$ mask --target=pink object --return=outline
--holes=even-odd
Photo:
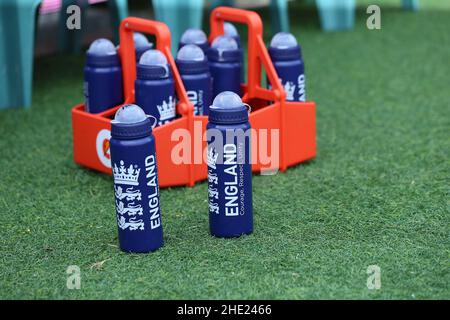
[[[61,0],[43,0],[40,7],[40,14],[44,14],[58,12],[61,7]]]
[[[61,8],[62,4],[62,0],[42,0],[39,13],[41,14],[45,14],[58,12]],[[106,2],[108,0],[88,0],[89,5],[90,4],[94,4],[102,2]],[[76,1],[74,1],[74,4],[76,4]]]

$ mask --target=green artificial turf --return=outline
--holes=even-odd
[[[323,33],[317,27],[317,17],[310,18],[304,13],[291,11],[292,29],[302,44],[307,70],[308,97],[317,102],[317,131],[318,155],[314,160],[273,176],[253,176],[255,232],[251,235],[229,240],[212,238],[208,231],[207,184],[201,183],[192,188],[163,189],[161,193],[165,246],[153,254],[134,255],[122,253],[118,247],[111,177],[77,166],[72,159],[71,124],[70,108],[82,100],[82,76],[83,56],[59,56],[40,58],[35,60],[33,107],[28,110],[4,110],[0,112],[0,298],[131,298],[135,299],[174,298],[272,298],[276,299],[345,298],[449,298],[449,149],[450,11],[423,10],[413,13],[390,7],[382,11],[382,31],[370,31],[365,28],[365,12],[359,11],[355,29],[347,32]],[[68,290],[66,284],[68,265],[78,265],[81,269],[81,290]],[[370,264],[381,267],[381,290],[368,290],[366,270]]]

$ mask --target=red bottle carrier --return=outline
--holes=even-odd
[[[270,139],[278,139],[279,147],[279,161],[275,168],[271,168],[265,159],[256,152],[252,154],[254,162],[251,169],[255,172],[277,169],[284,171],[288,167],[316,157],[315,102],[286,102],[284,90],[279,80],[264,43],[262,35],[263,27],[259,15],[251,11],[225,7],[218,7],[212,11],[210,19],[211,27],[210,41],[223,33],[223,22],[227,21],[246,24],[248,28],[248,83],[242,86],[244,95],[242,100],[251,106],[250,122],[257,135],[263,128],[266,134],[258,136],[266,139],[259,139],[252,133],[252,150],[259,150],[260,140],[270,142],[262,149],[271,150]],[[134,82],[136,78],[136,67],[133,34],[134,30],[156,36],[156,48],[164,53],[172,69],[178,98],[177,111],[180,117],[153,130],[156,142],[159,180],[161,187],[186,185],[191,186],[207,177],[207,170],[204,154],[206,146],[204,139],[205,128],[208,120],[207,116],[193,116],[193,106],[189,100],[170,49],[170,32],[167,26],[160,22],[131,17],[127,17],[120,25],[120,53],[123,71],[125,103],[134,103]],[[111,175],[111,169],[109,152],[110,122],[119,106],[97,114],[91,114],[85,111],[84,104],[78,104],[72,110],[72,116],[74,159],[76,163]],[[189,163],[176,164],[172,160],[173,149],[184,139],[177,135],[171,136],[177,128],[190,133],[190,141],[183,141],[190,144],[190,154],[184,156],[190,159]],[[261,66],[264,67],[271,86],[271,90],[261,87]]]

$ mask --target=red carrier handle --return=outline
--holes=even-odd
[[[217,7],[211,12],[210,19],[210,24],[211,30],[209,39],[211,43],[214,38],[224,33],[223,25],[224,21],[228,21],[240,23],[247,25],[248,29],[248,77],[247,92],[243,99],[250,99],[258,97],[274,101],[284,101],[286,95],[277,75],[276,71],[272,63],[263,39],[263,24],[260,17],[256,12],[228,7]],[[261,64],[263,65],[272,88],[271,91],[261,87]]]
[[[192,114],[194,109],[188,98],[179,73],[171,52],[171,38],[169,28],[163,23],[156,21],[133,17],[128,17],[123,19],[120,25],[120,52],[122,64],[124,89],[125,103],[133,103],[135,99],[134,83],[136,79],[136,62],[133,35],[134,31],[156,36],[156,48],[162,52],[166,57],[171,67],[174,79],[177,96],[179,100],[177,107],[178,114],[185,115]]]
[[[223,27],[224,21],[229,21],[246,24],[248,28],[248,80],[246,93],[242,99],[246,101],[256,98],[261,98],[270,101],[278,102],[279,108],[280,146],[280,167],[281,171],[285,171],[287,167],[286,161],[285,134],[283,129],[286,128],[285,105],[286,94],[271,60],[263,39],[263,25],[260,17],[256,12],[233,8],[225,7],[218,7],[211,12],[210,21],[211,26],[210,41],[224,32]],[[261,87],[261,65],[264,66],[271,88],[270,90]]]

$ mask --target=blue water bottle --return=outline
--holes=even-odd
[[[147,115],[151,115],[157,119],[157,124],[161,125],[170,121],[176,117],[176,105],[174,81],[166,58],[162,52],[158,50],[150,49],[145,52],[141,57],[137,67],[137,78],[135,82],[135,101],[144,111]]]
[[[306,101],[304,65],[301,53],[301,49],[293,35],[285,32],[278,33],[272,38],[269,49],[269,54],[279,77],[287,95],[286,98],[287,101]]]
[[[213,236],[230,238],[252,233],[253,229],[252,186],[252,177],[250,157],[250,124],[248,120],[248,112],[247,108],[238,95],[230,91],[226,91],[219,94],[214,100],[209,112],[209,121],[207,125],[207,137],[208,145],[207,154],[208,176],[209,214],[210,231]]]
[[[153,44],[149,42],[145,35],[141,33],[137,32],[133,32],[133,37],[136,55],[136,62],[139,62],[139,60],[143,53],[148,50],[153,48]]]
[[[244,50],[243,50],[240,36],[236,28],[232,23],[226,22],[224,24],[224,35],[232,37],[236,42],[238,46],[240,53],[240,61],[242,66],[241,71],[241,83],[245,82],[245,78],[244,57]]]
[[[205,55],[199,46],[189,44],[182,47],[178,52],[176,62],[177,66],[189,99],[194,104],[194,115],[207,115],[212,101],[212,79],[209,70],[209,65]]]
[[[241,46],[241,39],[239,34],[236,28],[233,24],[228,22],[224,22],[224,35],[232,37],[237,43],[240,48]]]
[[[86,64],[84,68],[84,83],[85,111],[92,113],[98,113],[123,103],[123,89],[122,72],[119,55],[118,55],[115,47],[111,41],[102,38],[94,41],[90,46],[87,52],[87,57]]]
[[[152,131],[152,123],[141,108],[132,104],[128,104],[121,107],[117,112],[114,119],[111,123],[111,131],[110,148],[112,169],[114,184],[116,214],[120,247],[124,252],[141,253],[155,251],[163,245],[163,232],[161,219],[159,186],[158,180],[155,141]]]
[[[240,61],[240,53],[239,48],[236,42],[232,37],[226,36],[218,36],[212,43],[210,50],[208,50],[208,58],[210,65],[210,70],[213,80],[213,98],[223,91],[231,91],[241,96],[240,82],[242,65]]]
[[[207,37],[205,33],[200,29],[193,28],[189,28],[181,36],[178,49],[180,49],[185,45],[190,44],[194,44],[200,47],[206,55],[207,50],[209,49],[209,45]]]

